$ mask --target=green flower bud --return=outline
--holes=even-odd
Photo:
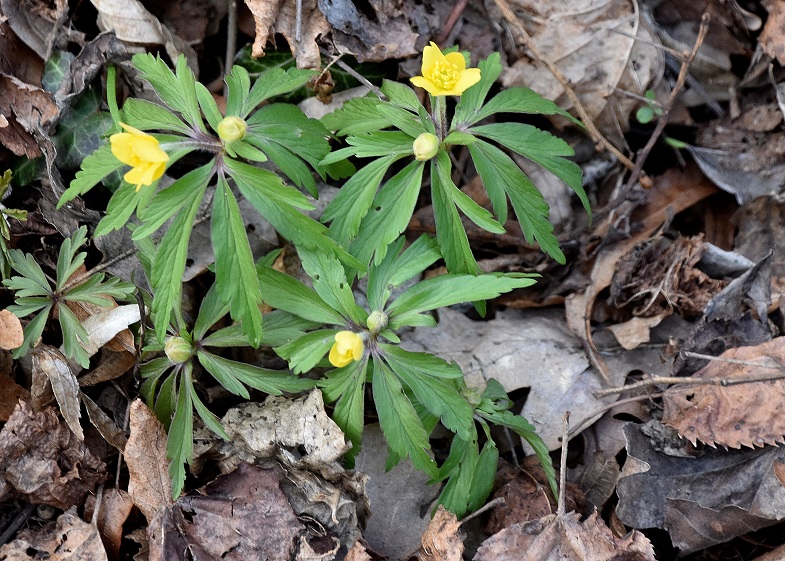
[[[172,363],[179,364],[187,362],[193,354],[193,348],[190,342],[182,337],[169,337],[166,341],[164,349],[166,355]]]
[[[434,134],[428,133],[422,133],[413,141],[413,150],[416,160],[421,161],[431,160],[437,153],[439,148],[439,139]]]
[[[230,142],[242,139],[245,135],[247,127],[246,122],[241,118],[234,116],[227,116],[219,123],[217,131],[220,138],[226,142]]]
[[[366,324],[371,333],[377,334],[388,326],[388,318],[387,314],[381,311],[377,310],[371,313],[368,317]]]

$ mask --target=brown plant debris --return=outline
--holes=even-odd
[[[664,423],[674,428],[684,437],[694,444],[699,440],[708,444],[738,448],[743,445],[751,447],[782,443],[785,432],[785,414],[782,409],[782,404],[785,400],[785,379],[727,385],[706,385],[683,388],[677,387],[668,389],[664,395]],[[699,371],[693,374],[693,378],[720,378],[739,381],[753,374],[765,373],[766,369],[755,372],[755,368],[749,364],[730,362],[722,359],[759,363],[770,372],[772,367],[781,366],[785,360],[785,338],[779,337],[759,345],[730,349]]]

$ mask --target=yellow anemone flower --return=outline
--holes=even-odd
[[[121,122],[119,124],[126,132],[113,134],[110,138],[111,150],[115,157],[123,163],[133,167],[124,176],[125,181],[136,186],[136,192],[144,185],[150,185],[163,175],[169,157],[167,153],[159,147],[159,143],[156,138]]]
[[[361,336],[351,331],[340,331],[335,336],[335,342],[329,352],[329,360],[332,365],[339,368],[347,365],[353,361],[357,361],[361,359],[364,351],[364,344]]]
[[[411,82],[416,86],[423,88],[434,96],[456,95],[460,96],[465,90],[480,81],[481,73],[478,68],[467,69],[464,56],[459,52],[452,52],[444,55],[433,41],[423,49],[422,76],[411,77]]]

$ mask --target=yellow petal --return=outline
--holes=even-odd
[[[336,342],[330,350],[328,358],[331,364],[336,367],[340,368],[352,362],[352,358],[341,354],[338,348],[338,343]]]
[[[472,68],[463,70],[457,82],[453,88],[452,93],[455,95],[460,95],[467,89],[480,81],[481,77],[481,71],[477,68]]]
[[[433,70],[437,62],[444,61],[444,56],[439,48],[434,42],[430,42],[430,45],[425,47],[423,50],[423,58],[421,70],[424,76],[428,76]]]
[[[433,95],[438,95],[435,92],[439,91],[439,88],[429,80],[422,76],[415,76],[410,79],[411,83],[417,87],[421,87]]]
[[[149,162],[167,162],[169,158],[168,154],[160,148],[157,139],[150,137],[144,138],[136,137],[133,144],[133,148],[136,154],[142,161]]]
[[[357,337],[352,348],[352,356],[353,360],[358,361],[362,358],[364,350],[364,345],[363,341],[361,337],[357,336]]]
[[[126,132],[131,134],[135,136],[149,136],[148,134],[122,122],[119,122],[120,125]]]
[[[138,161],[132,147],[134,139],[133,135],[126,133],[118,133],[110,136],[111,150],[115,157],[123,163],[129,165],[135,165]]]
[[[458,71],[463,71],[466,67],[466,62],[465,58],[461,52],[451,52],[444,56],[445,60],[449,63],[454,65]]]

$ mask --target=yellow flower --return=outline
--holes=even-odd
[[[335,336],[335,342],[329,352],[329,360],[332,365],[339,368],[347,365],[353,361],[357,361],[361,359],[364,351],[364,344],[361,336],[351,331],[340,331]]]
[[[460,95],[467,89],[480,81],[481,73],[478,68],[467,69],[464,56],[459,52],[454,52],[444,55],[435,43],[431,42],[430,46],[426,46],[423,51],[422,76],[411,77],[411,81],[415,86],[422,87],[433,96]]]
[[[112,153],[123,163],[133,167],[124,176],[125,181],[136,186],[136,192],[144,185],[150,185],[163,175],[169,157],[167,153],[159,147],[159,143],[157,139],[135,128],[120,122],[121,127],[127,132],[118,133],[111,135],[110,140]]]

